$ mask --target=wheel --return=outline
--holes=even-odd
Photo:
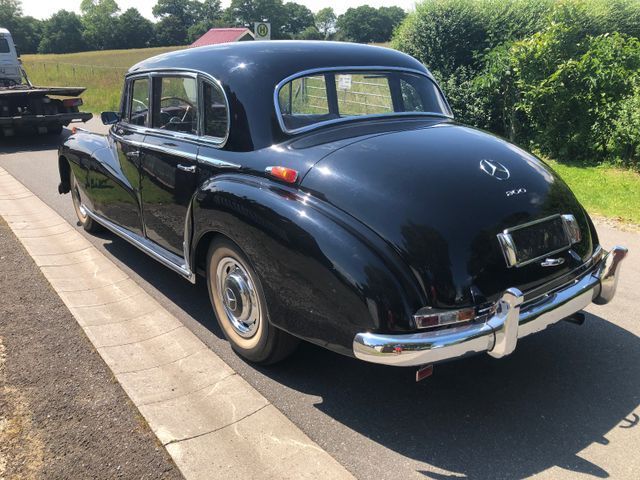
[[[283,359],[294,351],[299,340],[269,323],[266,301],[260,282],[248,259],[234,243],[225,239],[216,239],[209,247],[207,258],[207,280],[210,299],[219,324],[234,350],[241,356],[254,363],[271,364]]]
[[[85,208],[82,204],[80,192],[75,175],[71,171],[70,176],[71,193],[74,209],[78,219],[84,230],[91,233],[95,233],[101,231],[102,227],[90,217],[88,215]]]

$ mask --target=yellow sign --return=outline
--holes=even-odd
[[[255,22],[254,27],[254,31],[256,40],[270,40],[271,26],[270,22]]]

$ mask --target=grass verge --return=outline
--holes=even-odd
[[[546,160],[563,179],[567,183],[583,206],[592,214],[613,218],[622,222],[640,225],[640,174],[627,170],[620,169],[609,166],[581,166],[565,164],[556,161]]]
[[[160,47],[156,48],[82,52],[69,54],[23,55],[22,62],[32,83],[41,86],[80,86],[88,88],[82,96],[84,103],[83,110],[95,113],[117,110],[119,104],[124,75],[129,68],[140,61],[153,56],[186,47]]]

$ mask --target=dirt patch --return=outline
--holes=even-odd
[[[67,309],[5,223],[0,217],[0,479],[22,479],[39,478],[54,479],[85,478],[106,479],[121,478],[178,479],[182,477],[163,447],[159,443]]]
[[[608,217],[599,216],[590,214],[591,217],[595,224],[603,224],[622,231],[631,232],[637,233],[640,232],[640,225],[614,218]]]
[[[34,479],[42,469],[43,461],[43,448],[41,436],[33,427],[28,404],[18,390],[7,384],[4,365],[6,358],[6,350],[4,346],[2,337],[0,337],[0,478],[7,478]]]

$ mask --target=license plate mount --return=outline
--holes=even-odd
[[[560,214],[530,222],[506,229],[497,236],[508,267],[521,267],[568,249],[573,243],[568,231],[566,218],[574,216]]]

